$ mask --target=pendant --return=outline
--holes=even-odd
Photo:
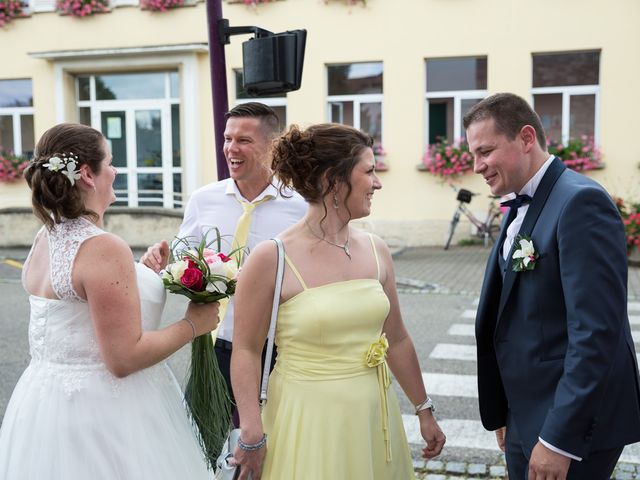
[[[345,253],[351,261],[351,254],[349,248],[348,243],[347,243],[342,247]]]

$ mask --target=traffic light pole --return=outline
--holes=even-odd
[[[228,109],[228,101],[225,54],[225,46],[220,40],[220,34],[219,30],[222,18],[222,0],[206,0],[209,49],[211,87],[213,107],[214,135],[218,181],[230,177],[227,163],[223,153],[225,121],[224,116]]]

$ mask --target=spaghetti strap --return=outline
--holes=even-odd
[[[374,255],[376,261],[377,271],[377,279],[379,282],[380,278],[380,268],[379,259],[376,248],[374,239],[372,234],[368,233],[371,242]]]
[[[285,260],[288,265],[300,283],[304,290],[307,290],[308,287],[306,285],[300,274],[286,253],[285,254]]]

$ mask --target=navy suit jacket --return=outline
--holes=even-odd
[[[590,452],[617,447],[640,441],[640,389],[637,362],[627,314],[627,264],[624,228],[616,207],[608,194],[599,184],[584,176],[568,169],[556,158],[545,173],[529,207],[519,233],[530,236],[539,255],[534,271],[512,272],[510,255],[504,279],[497,260],[505,234],[505,226],[488,260],[476,321],[480,417],[486,429],[493,430],[506,425],[507,409],[511,413],[526,452],[530,454],[539,436],[557,448],[586,459]]]

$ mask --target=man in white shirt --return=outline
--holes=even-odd
[[[230,171],[230,178],[209,184],[195,191],[191,196],[186,207],[183,221],[178,236],[196,244],[213,227],[217,227],[230,247],[238,222],[244,211],[244,204],[252,203],[251,221],[246,241],[242,243],[249,251],[260,242],[274,237],[303,217],[307,209],[307,204],[299,194],[290,190],[280,191],[280,185],[271,180],[271,142],[280,132],[278,117],[270,107],[257,102],[249,102],[237,106],[227,112],[223,151]],[[218,363],[227,383],[230,396],[233,400],[229,370],[232,347],[233,321],[233,297],[219,327],[215,347]],[[169,244],[164,241],[150,247],[141,259],[143,263],[157,272],[166,266],[169,254]]]
[[[640,391],[636,359],[627,313],[627,261],[624,229],[618,210],[605,190],[594,181],[565,167],[561,160],[549,155],[540,119],[524,99],[512,94],[496,94],[475,105],[463,118],[470,150],[474,158],[474,172],[483,176],[493,195],[514,195],[499,238],[489,258],[476,319],[477,362],[480,414],[485,429],[495,430],[499,445],[505,452],[510,479],[551,480],[608,480],[625,445],[640,441]]]

